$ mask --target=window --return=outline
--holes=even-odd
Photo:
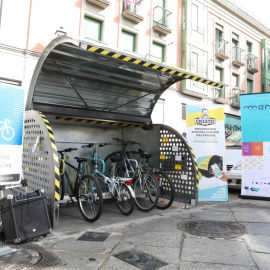
[[[193,4],[192,5],[192,29],[196,31],[197,31],[198,25],[198,6]]]
[[[164,59],[164,46],[158,43],[154,42],[153,43],[152,49],[152,53],[151,55],[155,57],[156,57],[157,62],[158,61],[162,61],[163,63]]]
[[[232,88],[237,87],[239,87],[239,76],[235,74],[232,74]]]
[[[232,39],[232,48],[238,47],[238,40]]]
[[[252,53],[252,44],[253,43],[247,42],[246,46],[247,45],[246,47],[247,53]]]
[[[216,67],[215,70],[215,80],[218,82],[222,82],[223,80],[223,69],[222,69],[218,67]]]
[[[248,95],[249,93],[253,93],[253,80],[247,79],[247,91]]]
[[[127,51],[134,52],[135,52],[136,42],[136,35],[126,31],[122,30],[122,35],[123,49]]]
[[[216,40],[218,39],[220,39],[218,40],[223,39],[223,26],[219,25],[220,24],[216,24],[215,34]]]
[[[86,16],[84,18],[84,38],[89,39],[95,40],[97,41],[101,41],[101,40],[102,22],[99,21]]]
[[[193,52],[192,51],[191,62],[191,71],[198,73],[198,54]]]

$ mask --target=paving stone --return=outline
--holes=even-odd
[[[107,258],[108,258],[109,254],[103,254],[84,252],[77,252],[57,251],[52,252],[67,263],[64,266],[60,267],[56,268],[58,269],[72,269],[72,270],[76,269],[80,269],[97,270]]]
[[[136,246],[153,246],[162,247],[160,246],[169,247],[180,247],[180,241],[182,233],[179,230],[175,232],[169,232],[165,231],[155,232],[144,231],[143,226],[140,233],[134,235],[134,234],[129,235],[129,232],[125,237],[123,243],[128,242],[135,245]]]
[[[205,263],[187,262],[183,262],[185,261],[181,262],[180,268],[179,270],[218,270],[216,269],[221,270],[258,270],[258,268],[256,267],[250,267],[231,265],[215,264],[209,263]]]
[[[181,260],[193,262],[215,263],[224,264],[246,266],[255,266],[251,258],[248,250],[244,242],[237,241],[221,240],[214,240],[202,238],[201,239],[191,238],[186,238],[184,242],[183,248],[181,256]]]
[[[270,253],[270,236],[262,235],[252,235],[248,234],[241,237],[246,240],[247,243],[251,250],[258,252],[269,253]]]
[[[59,250],[76,251],[80,251],[82,250],[86,252],[110,252],[117,243],[119,240],[121,236],[119,235],[110,235],[107,240],[103,242],[87,241],[79,241],[78,242],[76,238],[66,238],[63,240],[59,242],[52,247],[52,250]]]
[[[246,229],[248,234],[257,235],[269,235],[270,237],[270,224],[262,223],[247,223],[241,222],[241,224],[245,226]]]
[[[210,209],[207,211],[202,211],[192,214],[191,215],[192,219],[195,220],[205,220],[222,221],[226,221],[235,222],[235,217],[234,219],[233,213],[229,212],[220,211],[219,213],[217,210],[217,208],[214,209],[216,210]]]
[[[270,268],[270,254],[260,253],[254,253],[252,254],[255,261],[260,269],[261,270],[269,270]]]
[[[234,212],[235,217],[237,221],[242,222],[263,222],[270,223],[270,214],[265,211],[260,211],[256,212],[251,212],[253,213],[247,212]]]
[[[123,262],[123,261],[112,256],[109,260],[105,268],[105,270],[120,270],[118,269],[125,270],[136,270],[140,269],[136,267],[127,263]]]

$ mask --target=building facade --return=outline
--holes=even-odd
[[[98,43],[142,57],[148,58],[192,71],[212,80],[225,83],[225,87],[219,89],[190,80],[186,80],[176,84],[163,94],[153,113],[153,122],[161,122],[172,127],[185,134],[185,105],[190,104],[202,106],[209,106],[216,104],[223,106],[229,123],[240,117],[239,102],[239,93],[269,92],[270,88],[270,30],[257,20],[231,2],[222,0],[56,0],[39,1],[35,0],[0,0],[0,82],[20,85],[27,90],[38,58],[48,43],[58,35],[65,35]]]

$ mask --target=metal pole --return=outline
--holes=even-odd
[[[2,12],[3,0],[0,0],[0,38],[1,36],[1,24],[2,16]]]

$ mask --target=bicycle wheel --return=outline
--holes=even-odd
[[[142,211],[147,212],[151,210],[156,206],[159,196],[159,187],[158,182],[154,177],[152,174],[146,172],[142,172],[140,178],[138,174],[133,182],[133,184],[135,195],[135,204],[138,209]]]
[[[163,210],[168,208],[172,205],[174,198],[174,192],[175,194],[174,186],[170,178],[163,172],[155,172],[154,175],[156,178],[159,184],[160,193],[159,195],[159,199],[156,206],[158,209],[162,209]]]
[[[117,206],[119,210],[120,210],[123,215],[129,215],[133,212],[134,208],[134,200],[128,187],[124,184],[120,187],[119,193],[120,197],[121,200],[117,201]]]
[[[80,212],[87,221],[92,222],[96,221],[100,216],[102,211],[103,205],[103,198],[100,186],[97,180],[97,179],[90,175],[84,175],[81,179],[79,183],[78,190],[78,197],[77,195]]]

